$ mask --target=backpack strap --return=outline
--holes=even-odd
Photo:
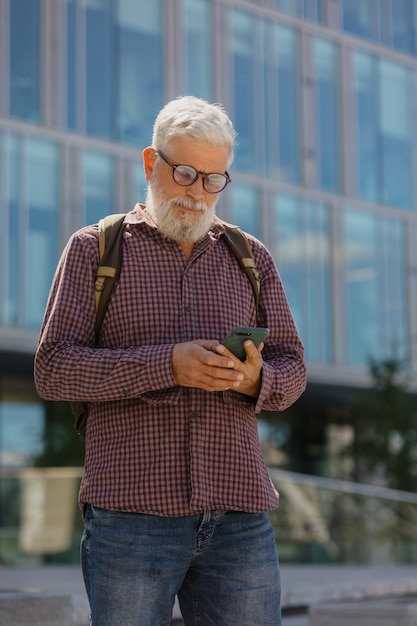
[[[101,327],[109,302],[112,292],[121,270],[122,252],[122,245],[124,214],[114,214],[101,219],[99,223],[99,264],[96,271],[95,282],[95,306],[96,310],[95,333],[95,344],[97,344]],[[82,401],[74,401],[70,403],[76,429],[81,436],[85,436],[88,416],[88,408],[86,403]]]
[[[95,284],[95,304],[96,310],[95,333],[95,341],[97,342],[101,327],[109,302],[114,287],[120,274],[122,261],[122,249],[123,223],[125,218],[125,214],[113,214],[107,216],[99,221],[99,255],[100,261],[96,271]]]
[[[247,276],[251,284],[255,299],[256,311],[258,313],[259,306],[260,286],[260,276],[255,263],[254,255],[248,240],[244,232],[238,227],[225,224],[225,230],[221,236],[229,248],[236,258],[241,268]]]

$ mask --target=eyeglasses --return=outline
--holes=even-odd
[[[171,162],[168,159],[162,152],[158,150],[157,153],[168,166],[172,167],[173,178],[176,183],[182,186],[190,186],[196,181],[199,175],[202,175],[203,188],[209,193],[215,194],[223,190],[231,180],[228,173],[223,174],[217,173],[212,173],[206,174],[190,166],[181,164],[175,165]]]

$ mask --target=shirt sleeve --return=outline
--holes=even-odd
[[[167,344],[155,346],[129,346],[125,348],[95,348],[94,343],[95,306],[94,301],[94,277],[98,259],[97,228],[89,227],[72,236],[63,252],[55,274],[46,309],[34,362],[34,378],[39,395],[48,400],[84,401],[91,402],[123,399],[142,396],[160,390],[165,390],[160,399],[165,403],[175,402],[181,392],[172,375],[171,360],[173,345]],[[158,401],[156,395],[152,401]]]
[[[267,340],[262,354],[263,358],[262,381],[260,392],[256,400],[250,399],[255,406],[255,413],[259,414],[262,410],[273,411],[283,411],[296,401],[306,388],[306,366],[304,360],[304,348],[296,327],[279,273],[272,256],[263,244],[254,238],[250,238],[261,280],[259,311],[257,325],[269,328],[270,334]],[[250,400],[235,391],[229,391],[224,393],[226,401],[246,403]]]

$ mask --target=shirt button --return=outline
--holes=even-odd
[[[192,310],[192,306],[190,305],[188,305],[185,307],[187,312],[191,312]]]
[[[200,412],[198,411],[193,411],[192,414],[192,418],[195,419],[199,418],[200,416]]]

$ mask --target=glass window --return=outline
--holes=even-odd
[[[328,209],[325,205],[308,201],[302,201],[293,197],[278,195],[275,200],[274,212],[275,218],[275,233],[271,249],[277,262],[295,321],[305,346],[306,359],[311,362],[323,363],[331,361],[331,329],[330,260],[330,242]]]
[[[314,57],[316,77],[316,101],[318,172],[318,183],[320,188],[327,191],[338,191],[340,175],[339,168],[339,150],[340,146],[339,137],[339,97],[338,88],[340,81],[339,61],[336,47],[332,42],[317,38],[314,42]]]
[[[259,221],[260,211],[260,201],[258,192],[254,187],[233,182],[233,184],[230,188],[232,207],[232,214],[231,221],[237,225],[245,231],[259,238],[260,236],[260,225]]]
[[[44,310],[57,260],[59,193],[58,183],[59,179],[58,147],[52,142],[36,139],[29,139],[27,147],[28,162],[27,169],[28,215],[29,232],[26,274],[27,278],[27,325],[32,328],[39,327],[43,317]]]
[[[357,51],[354,56],[356,111],[356,143],[357,147],[356,170],[358,185],[358,191],[361,198],[370,201],[377,201],[380,179],[379,166],[380,150],[378,138],[378,89],[377,64],[375,58]]]
[[[108,214],[115,212],[113,201],[114,199],[114,163],[112,157],[105,154],[93,151],[86,151],[83,155],[82,160],[83,178],[84,184],[83,188],[84,208],[85,223],[90,224],[96,223],[103,217]]]
[[[85,83],[86,97],[86,129],[88,134],[104,137],[114,137],[112,102],[112,95],[114,91],[114,61],[112,46],[113,37],[112,26],[112,0],[86,0],[86,79]]]
[[[42,450],[42,437],[44,425],[44,409],[40,403],[17,402],[2,401],[0,404],[0,466],[17,467],[31,466],[36,457]]]
[[[379,359],[394,356],[402,358],[406,355],[407,345],[406,333],[407,323],[406,317],[405,266],[404,250],[405,246],[403,225],[398,221],[352,211],[346,213],[344,217],[345,273],[348,324],[347,333],[348,340],[347,353],[348,363],[355,366],[367,365],[369,357]]]
[[[342,21],[344,30],[352,34],[369,39],[375,39],[375,29],[374,27],[377,22],[376,16],[377,6],[378,3],[374,0],[341,0],[342,6]]]
[[[361,197],[366,200],[382,202],[403,208],[410,208],[412,204],[412,120],[411,101],[412,83],[410,71],[399,65],[385,61],[363,53],[355,52],[354,57],[357,138],[357,168],[358,190]]]
[[[3,321],[6,325],[19,326],[19,312],[21,308],[19,304],[19,286],[23,282],[17,278],[24,276],[23,258],[19,251],[19,243],[21,239],[19,235],[21,221],[20,210],[20,196],[23,183],[23,169],[21,165],[21,157],[22,151],[21,144],[22,140],[16,135],[10,134],[5,137],[5,156],[8,174],[6,203],[7,211],[8,239],[3,242],[8,253],[3,256],[6,260],[7,273],[5,274],[6,286],[0,291],[5,300],[5,317]]]
[[[146,200],[147,186],[142,160],[138,160],[131,166],[133,167],[134,181],[134,187],[132,200],[134,203],[138,202],[145,203]]]
[[[5,324],[7,307],[7,300],[6,296],[7,284],[7,252],[7,224],[5,221],[5,215],[3,209],[0,213],[3,223],[3,230],[6,235],[2,241],[2,245],[0,251],[0,326]],[[0,131],[0,163],[3,163],[3,167],[0,170],[0,206],[5,210],[6,204],[6,199],[7,187],[5,166],[7,162],[6,157],[6,148],[5,135]]]
[[[10,134],[6,142],[6,156],[8,167],[8,195],[6,201],[8,213],[6,224],[8,229],[7,252],[4,256],[7,264],[6,286],[3,292],[7,302],[4,322],[10,326],[22,326],[30,328],[38,328],[42,320],[45,306],[58,256],[58,215],[59,157],[56,143],[32,138],[26,141],[18,135]]]
[[[265,72],[265,133],[267,172],[271,178],[293,183],[299,181],[299,135],[298,84],[299,80],[298,61],[298,39],[293,29],[277,24],[271,24],[266,30],[264,62]]]
[[[78,4],[77,0],[66,0],[67,6],[67,94],[67,127],[72,130],[77,130],[76,82],[77,80],[77,54],[79,54],[79,45],[77,45],[78,36],[77,21],[77,8]]]
[[[283,12],[295,16],[299,14],[298,0],[275,0],[275,4],[278,9]],[[313,0],[309,0],[310,2]]]
[[[211,15],[211,6],[207,0],[184,0],[183,17],[184,15],[184,28],[186,35],[184,42],[184,51],[186,78],[186,91],[195,95],[206,99],[210,101],[212,92],[211,79],[212,74],[211,59],[212,26]]]
[[[320,23],[325,23],[325,0],[303,0],[303,15],[306,19]]]
[[[379,96],[380,116],[380,143],[382,163],[383,196],[382,201],[388,204],[404,208],[410,207],[412,203],[412,169],[411,154],[412,128],[411,113],[412,91],[410,87],[410,75],[407,69],[391,62],[381,61],[380,67],[381,79]]]
[[[116,3],[111,0],[67,0],[67,44],[68,102],[67,121],[68,127],[96,136],[108,138],[143,147],[150,143],[155,114],[161,107],[163,96],[163,70],[162,57],[163,53],[161,0],[120,0]]]
[[[414,12],[416,8],[414,0],[396,0],[392,2],[391,14],[392,24],[392,43],[393,47],[404,52],[412,54],[416,52],[415,41],[415,36],[416,36],[414,19],[415,17]]]
[[[9,106],[10,114],[32,122],[37,122],[40,118],[40,13],[39,0],[15,0],[9,3],[10,19],[10,100]]]
[[[409,252],[409,258],[411,261],[408,266],[409,269],[407,278],[408,282],[408,292],[410,296],[409,308],[410,312],[410,319],[414,320],[414,325],[411,331],[409,351],[411,364],[411,371],[414,376],[414,380],[417,380],[417,299],[417,272],[411,270],[412,265],[413,263],[415,268],[417,265],[417,222],[412,226],[410,239],[413,252]]]
[[[115,93],[111,79],[106,85],[107,92],[115,94],[116,106],[116,115],[115,126],[116,138],[123,142],[144,147],[150,144],[154,117],[162,102],[163,75],[162,58],[163,46],[161,22],[161,0],[120,0],[117,4],[117,26],[115,36],[118,46],[113,63],[112,73],[117,72],[119,85]],[[95,46],[94,38],[90,45]]]
[[[279,10],[290,15],[303,17],[314,22],[325,23],[325,14],[324,7],[326,0],[271,0],[271,3]]]
[[[231,70],[231,75],[233,99],[233,109],[231,115],[238,133],[238,143],[235,156],[235,164],[237,168],[244,171],[255,172],[260,170],[262,166],[257,157],[257,145],[256,136],[257,132],[256,99],[258,93],[256,77],[259,76],[259,68],[257,62],[257,30],[260,22],[251,15],[238,10],[231,10],[230,15],[230,23],[231,33],[230,40],[232,65]]]

